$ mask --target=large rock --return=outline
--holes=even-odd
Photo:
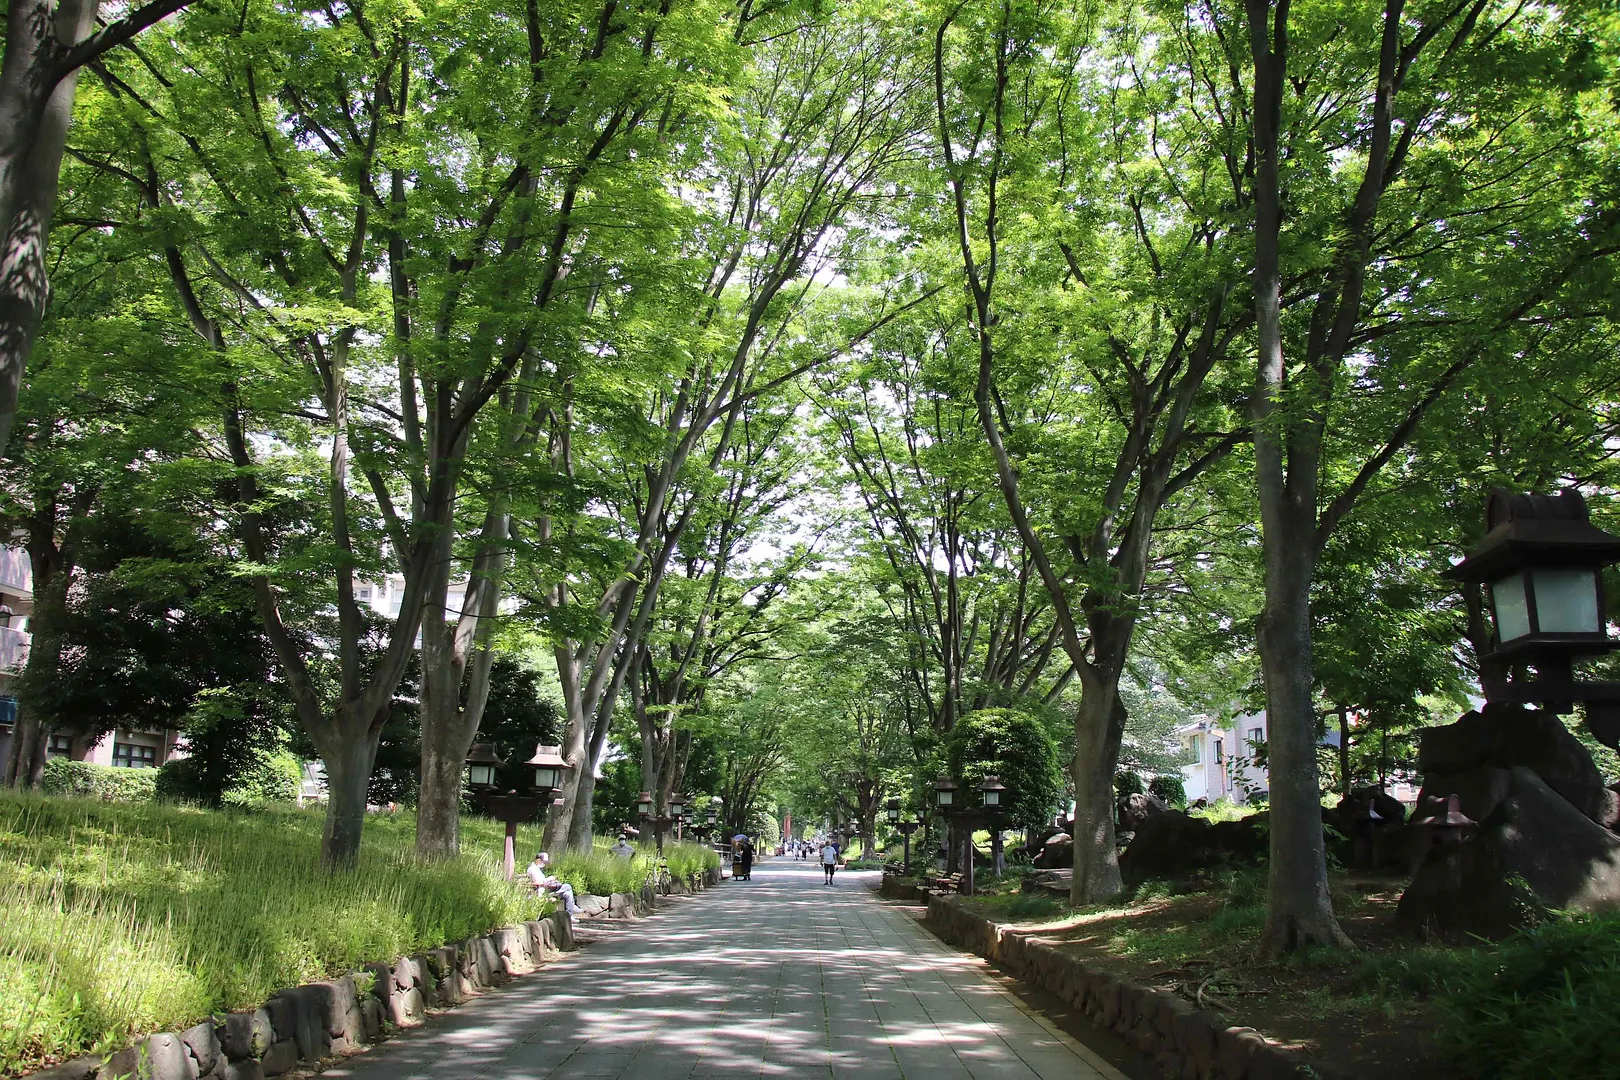
[[[1585,748],[1555,714],[1493,702],[1479,712],[1469,712],[1453,724],[1424,730],[1420,737],[1418,768],[1424,774],[1426,790],[1439,783],[1442,775],[1471,774],[1484,767],[1501,769],[1528,768],[1590,820],[1600,823],[1611,810],[1601,776]]]
[[[1067,833],[1060,832],[1047,837],[1040,852],[1032,864],[1041,869],[1056,869],[1073,867],[1073,845],[1071,836]]]
[[[1116,806],[1118,827],[1122,830],[1135,832],[1150,816],[1165,812],[1169,809],[1168,804],[1156,796],[1139,793],[1134,793],[1120,798]]]
[[[1236,821],[1213,823],[1173,810],[1149,816],[1136,833],[1120,858],[1120,868],[1125,884],[1134,885],[1151,878],[1182,879],[1194,873],[1229,865],[1253,862],[1267,854],[1269,842],[1265,814],[1258,814]]]
[[[1488,818],[1507,795],[1511,784],[1510,769],[1491,766],[1484,766],[1467,772],[1431,774],[1419,795],[1414,818],[1415,823],[1444,814],[1450,796],[1457,795],[1459,812],[1477,823]]]
[[[101,1057],[94,1055],[88,1055],[66,1062],[45,1070],[29,1074],[26,1080],[94,1080],[102,1068],[103,1062]]]
[[[1620,838],[1588,818],[1528,767],[1511,769],[1503,797],[1479,825],[1444,831],[1419,867],[1398,908],[1398,922],[1412,930],[1458,931],[1495,939],[1539,920],[1550,910],[1594,911],[1620,907]]]
[[[199,1074],[206,1075],[213,1072],[220,1055],[220,1048],[214,1027],[209,1022],[195,1026],[181,1033],[180,1039],[195,1062]]]
[[[278,991],[265,1005],[274,1021],[278,1038],[294,1040],[300,1058],[307,1061],[317,1061],[327,1055],[331,1041],[328,1018],[332,1010],[332,984],[307,984]],[[285,1025],[290,1021],[290,1031]]]
[[[273,1044],[260,1060],[261,1074],[266,1077],[275,1076],[289,1071],[297,1065],[299,1057],[297,1045],[288,1039]]]
[[[197,1062],[192,1059],[179,1035],[165,1033],[150,1035],[145,1041],[146,1060],[142,1068],[142,1076],[155,1080],[198,1080]]]
[[[219,1031],[220,1044],[226,1056],[233,1061],[251,1058],[256,1060],[275,1040],[275,1033],[269,1013],[264,1009],[228,1014]]]

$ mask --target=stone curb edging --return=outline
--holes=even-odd
[[[1349,1075],[1308,1060],[1300,1053],[1274,1045],[1253,1028],[1228,1026],[1218,1014],[1198,1007],[1174,993],[1141,986],[1090,965],[1011,926],[992,922],[963,909],[958,898],[929,893],[914,885],[885,879],[878,891],[885,898],[927,904],[926,924],[943,940],[977,954],[1011,974],[1045,990],[1166,1067],[1168,1075],[1190,1080],[1286,1080]]]
[[[458,1005],[477,994],[534,971],[576,947],[571,919],[560,911],[549,916],[394,960],[368,964],[352,974],[277,991],[260,1009],[229,1014],[178,1033],[153,1034],[106,1058],[87,1055],[20,1079],[35,1080],[261,1080],[352,1053],[394,1029],[420,1026],[429,1009]],[[650,888],[634,893],[579,897],[585,918],[629,919],[645,916],[655,909],[655,898]],[[719,884],[718,871],[708,871],[698,889]],[[677,890],[688,895],[693,891],[681,883]]]

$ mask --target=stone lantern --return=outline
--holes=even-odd
[[[1489,600],[1494,647],[1481,658],[1483,687],[1487,701],[1520,704],[1540,703],[1552,713],[1567,713],[1576,701],[1588,702],[1588,719],[1596,735],[1611,747],[1620,742],[1620,684],[1577,682],[1572,674],[1574,661],[1603,654],[1620,645],[1609,637],[1601,570],[1620,560],[1620,538],[1591,525],[1584,498],[1573,488],[1554,495],[1512,494],[1500,488],[1492,490],[1486,508],[1487,533],[1479,546],[1444,575],[1454,580],[1484,584]],[[1525,667],[1535,667],[1536,678],[1526,677]]]

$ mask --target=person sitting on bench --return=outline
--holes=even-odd
[[[547,852],[541,851],[536,853],[534,860],[529,867],[527,873],[538,894],[552,893],[562,901],[565,912],[571,915],[580,913],[581,909],[577,904],[572,886],[549,873],[549,856]]]

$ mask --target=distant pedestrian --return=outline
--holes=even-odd
[[[633,847],[629,844],[626,836],[620,835],[615,845],[609,850],[614,856],[627,859],[633,858],[635,851]]]
[[[829,838],[821,850],[821,859],[825,876],[824,884],[832,885],[839,858],[839,850],[836,844]]]

